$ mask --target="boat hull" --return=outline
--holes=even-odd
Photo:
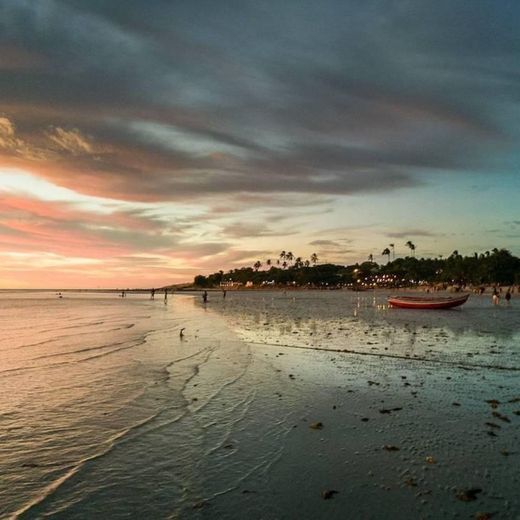
[[[388,303],[393,307],[412,309],[444,309],[453,308],[464,304],[470,295],[462,295],[464,296],[453,297],[431,298],[423,298],[410,296],[390,297],[388,299]]]

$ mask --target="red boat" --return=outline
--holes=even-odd
[[[413,309],[444,309],[456,307],[462,305],[467,301],[469,294],[458,296],[434,297],[399,296],[392,296],[388,298],[388,302],[391,306],[395,307]]]

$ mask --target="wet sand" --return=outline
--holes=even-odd
[[[491,308],[488,299],[473,298],[460,310],[430,313],[388,310],[384,294],[336,292],[294,293],[228,293],[226,299],[212,292],[206,306],[198,296],[174,295],[167,304],[133,295],[123,300],[82,296],[65,301],[10,302],[1,313],[8,323],[1,346],[4,361],[0,381],[5,399],[0,417],[2,449],[0,468],[6,484],[0,488],[0,516],[8,518],[91,518],[109,513],[110,518],[263,518],[267,519],[320,518],[476,518],[476,514],[493,513],[492,518],[518,518],[520,392],[519,373],[520,308]],[[36,309],[29,329],[26,316],[26,304]]]
[[[227,320],[240,337],[250,345],[255,357],[269,363],[281,379],[272,389],[273,398],[291,407],[292,431],[288,434],[281,459],[271,473],[269,490],[278,506],[279,517],[344,518],[346,513],[363,518],[472,518],[479,513],[492,513],[494,518],[518,518],[520,503],[516,491],[520,485],[519,414],[520,405],[519,320],[518,308],[491,309],[487,298],[474,298],[469,306],[460,310],[429,313],[387,309],[385,293],[356,295],[341,293],[245,295],[236,293],[224,301],[215,299],[209,304]]]

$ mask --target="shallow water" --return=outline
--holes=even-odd
[[[388,293],[382,292],[356,293],[342,291],[314,292],[274,292],[259,293],[243,292],[234,294],[232,299],[214,299],[213,304],[225,315],[230,323],[243,339],[249,342],[307,348],[339,349],[364,355],[399,357],[437,362],[441,364],[457,364],[470,367],[487,366],[501,368],[520,369],[520,313],[516,305],[494,307],[487,296],[474,296],[461,308],[441,311],[394,309],[386,304]]]
[[[0,426],[0,512],[1,516],[84,518],[108,514],[111,518],[268,518],[344,518],[347,513],[364,518],[432,518],[473,515],[477,511],[492,511],[500,518],[516,518],[520,507],[516,491],[519,487],[518,416],[520,389],[518,352],[520,324],[518,301],[510,308],[492,308],[486,299],[474,297],[461,309],[441,312],[401,311],[386,308],[384,294],[342,292],[246,293],[210,294],[208,306],[187,295],[174,295],[167,304],[138,295],[65,294],[62,300],[51,294],[4,294],[1,305]],[[474,502],[460,502],[455,494],[469,486],[483,489]],[[323,500],[320,495],[325,488],[340,491],[330,500]],[[308,428],[315,420],[324,423],[322,431]],[[388,452],[382,446],[395,445],[400,451]],[[501,401],[493,410],[485,400]]]

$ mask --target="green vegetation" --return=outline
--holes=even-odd
[[[256,261],[252,267],[244,267],[226,272],[220,271],[207,276],[197,275],[194,280],[194,285],[201,287],[216,287],[224,283],[231,284],[263,286],[293,286],[330,287],[349,286],[353,288],[367,286],[406,286],[420,284],[471,285],[476,286],[484,284],[512,285],[520,283],[520,259],[505,249],[494,249],[481,254],[474,253],[470,256],[462,256],[456,250],[447,258],[426,259],[409,256],[390,261],[391,251],[386,247],[382,252],[382,256],[387,258],[386,265],[380,265],[373,261],[373,255],[369,255],[369,260],[360,264],[346,266],[333,264],[319,264],[317,255],[313,254],[308,261],[294,256],[292,252],[282,251],[274,266],[270,258],[264,262]],[[411,242],[406,242],[411,254],[415,255],[415,245]],[[393,251],[395,245],[389,244]]]

